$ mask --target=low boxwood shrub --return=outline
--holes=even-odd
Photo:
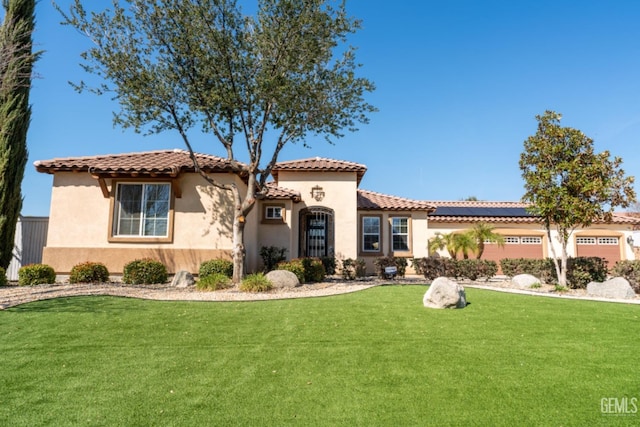
[[[615,276],[624,278],[629,282],[633,289],[636,293],[640,293],[640,260],[626,260],[617,262],[612,269],[612,274]]]
[[[196,289],[202,291],[214,291],[231,287],[232,283],[229,277],[224,274],[220,273],[213,273],[205,276],[200,277],[196,283]]]
[[[55,271],[51,266],[44,264],[32,264],[21,267],[18,271],[18,284],[21,286],[30,286],[42,284],[51,284],[55,283],[56,277]]]
[[[526,258],[506,258],[499,261],[503,274],[509,277],[513,277],[520,274],[530,274],[540,279],[544,283],[553,283],[557,280],[556,277],[554,264],[551,258],[538,259]]]
[[[69,282],[73,284],[76,283],[101,283],[109,281],[109,274],[108,270],[104,264],[95,262],[83,262],[72,267],[69,278]]]
[[[312,282],[319,282],[323,281],[326,275],[324,266],[320,258],[301,258],[304,269],[305,283]]]
[[[575,258],[568,258],[567,263],[567,283],[570,288],[575,289],[585,289],[588,283],[593,281],[598,282],[604,282],[608,276],[607,262],[604,258],[598,257],[577,257]]]
[[[131,261],[125,265],[123,271],[123,282],[127,284],[155,284],[166,283],[168,276],[166,267],[159,261],[147,258]]]
[[[334,275],[336,272],[336,265],[337,265],[335,257],[327,256],[319,258],[321,261],[325,270],[325,274],[328,275]]]
[[[457,277],[457,273],[455,261],[451,258],[433,257],[414,259],[414,268],[422,273],[427,280],[433,280],[438,277]]]
[[[233,263],[231,260],[223,259],[213,259],[206,261],[202,262],[199,269],[199,277],[201,278],[209,275],[216,274],[222,274],[230,278],[233,276]]]
[[[271,290],[273,287],[273,285],[262,272],[248,275],[244,278],[240,284],[239,289],[244,292],[265,292]]]
[[[0,267],[0,286],[5,286],[8,284],[8,280],[6,275],[6,271],[4,268]]]
[[[282,270],[290,271],[296,275],[300,283],[305,283],[305,271],[304,266],[301,259],[293,259],[293,260],[281,262],[277,265],[277,269]]]
[[[456,277],[466,278],[470,280],[474,281],[480,278],[490,279],[491,277],[495,276],[498,270],[498,266],[495,261],[478,259],[463,259],[454,261],[456,272]]]

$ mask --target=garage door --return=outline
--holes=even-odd
[[[530,258],[539,259],[543,258],[542,236],[504,236],[505,242],[504,246],[500,248],[497,244],[490,242],[486,242],[482,259],[492,260],[497,262],[502,259],[507,258]]]
[[[606,259],[608,262],[607,266],[610,268],[614,266],[616,262],[621,259],[620,252],[620,239],[614,236],[596,237],[581,236],[576,238],[576,255],[580,257],[600,257]]]

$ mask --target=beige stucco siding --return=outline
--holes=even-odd
[[[294,259],[299,253],[299,242],[297,236],[299,235],[298,220],[301,210],[312,207],[325,207],[333,210],[335,227],[334,234],[335,242],[333,252],[337,258],[357,258],[357,177],[355,172],[295,172],[281,171],[278,176],[278,185],[282,187],[292,189],[300,192],[302,198],[301,202],[293,204],[292,219],[292,230],[294,238],[292,242],[291,255]],[[316,186],[321,187],[325,197],[318,201],[312,198],[311,191]]]
[[[145,241],[144,237],[134,242],[110,240],[110,226],[115,182],[140,182],[134,179],[104,180],[112,197],[105,198],[96,179],[86,173],[55,173],[53,186],[47,246],[44,251],[43,262],[51,264],[58,273],[67,273],[75,263],[87,261],[103,261],[112,272],[119,273],[124,263],[143,256],[149,256],[163,260],[172,273],[177,269],[186,269],[196,274],[201,262],[212,257],[228,256],[232,247],[232,222],[231,199],[229,193],[208,185],[201,177],[195,174],[185,174],[173,182],[173,186],[179,186],[179,191],[173,191],[178,196],[173,199],[173,233],[168,241],[161,242]],[[257,215],[252,211],[247,218],[245,233],[245,246],[255,248],[257,240]],[[216,178],[224,184],[235,182],[241,189],[245,185],[232,174],[219,174]],[[253,250],[247,257],[248,268],[254,268],[258,259]],[[159,177],[154,182],[163,181]]]

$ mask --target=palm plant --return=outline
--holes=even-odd
[[[480,259],[484,251],[485,247],[485,242],[489,241],[491,242],[495,242],[499,247],[503,247],[505,243],[504,238],[501,234],[494,232],[494,227],[484,222],[480,222],[475,224],[469,233],[473,238],[476,242],[477,249],[476,256],[477,259]]]
[[[446,249],[452,259],[457,259],[457,252],[455,242],[455,235],[451,233],[444,234],[437,232],[433,237],[428,240],[428,247],[429,255],[434,255],[438,249],[439,250]]]
[[[469,259],[469,252],[474,252],[478,249],[478,245],[477,241],[475,237],[471,231],[460,233],[452,233],[453,239],[453,245],[456,253],[462,253],[464,259]]]

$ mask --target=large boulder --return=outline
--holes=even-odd
[[[195,285],[195,280],[193,276],[190,272],[183,270],[179,270],[174,276],[171,285],[172,287],[181,288],[185,288],[190,287]]]
[[[444,277],[439,277],[434,279],[423,298],[423,303],[425,307],[436,308],[464,308],[466,305],[466,296],[464,288],[456,282]]]
[[[627,280],[621,277],[615,277],[602,283],[598,282],[590,282],[587,286],[587,296],[618,299],[632,299],[636,297],[635,293]]]
[[[537,284],[541,284],[541,280],[532,275],[528,274],[520,274],[515,276],[511,280],[512,286],[517,289],[530,289],[532,285]]]
[[[266,278],[272,283],[274,288],[292,288],[300,286],[299,280],[295,274],[289,271],[285,270],[272,270],[266,274]]]

